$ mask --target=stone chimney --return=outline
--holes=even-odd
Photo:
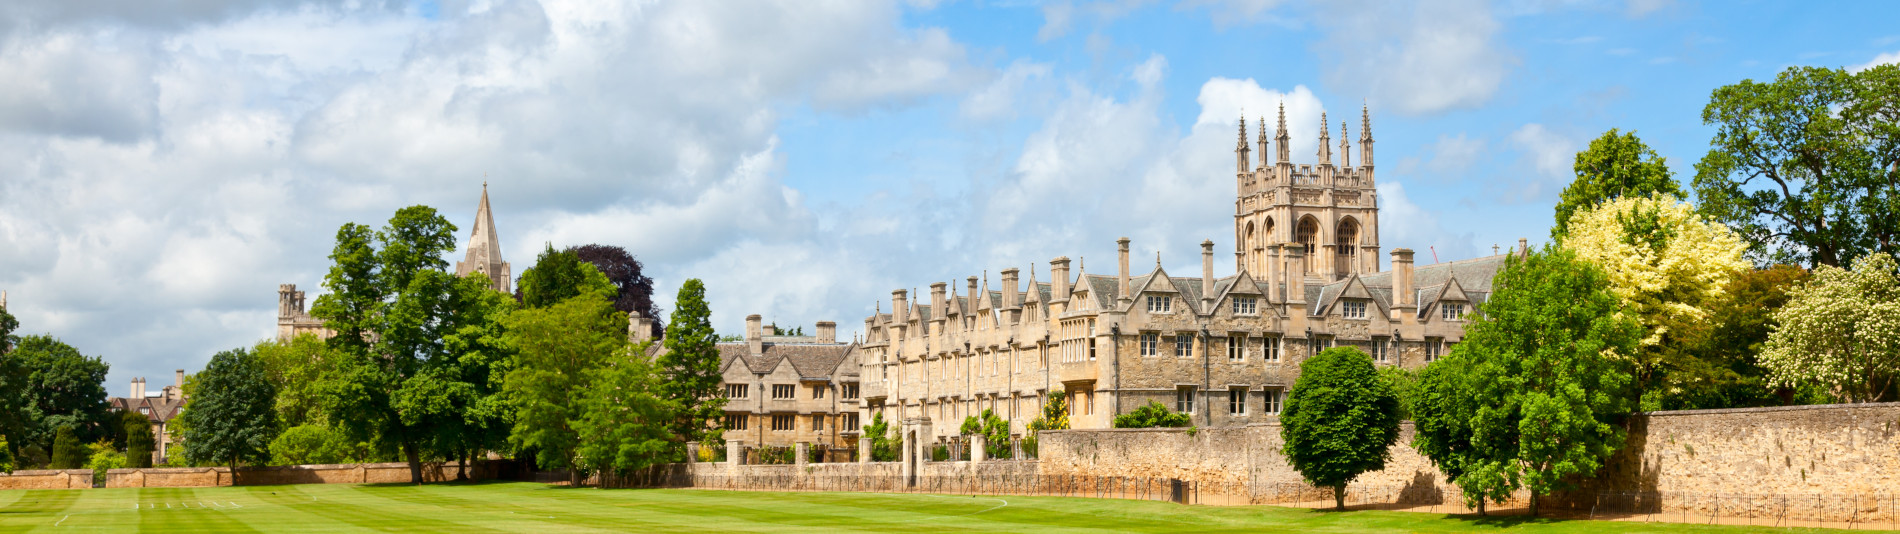
[[[1395,309],[1415,309],[1417,305],[1416,298],[1413,257],[1415,251],[1405,248],[1400,248],[1390,251],[1390,260],[1393,268],[1392,280],[1395,304]]]
[[[947,283],[943,282],[930,283],[931,299],[931,317],[930,322],[937,324],[936,333],[941,335],[947,326],[947,317],[945,311],[947,307],[947,300],[946,295]],[[931,335],[931,329],[926,326],[920,325],[926,335]]]
[[[1019,279],[1019,269],[1012,267],[1001,271],[1003,286],[1002,290],[1003,306],[1003,324],[1008,325],[1019,323],[1021,312],[1022,298]]]
[[[145,398],[146,392],[145,379],[141,377],[132,379],[131,383],[129,399],[136,400]]]
[[[1211,313],[1215,290],[1215,283],[1213,275],[1213,251],[1214,243],[1210,240],[1206,240],[1201,244],[1203,257],[1202,274],[1202,283],[1203,313]]]
[[[757,314],[753,314],[746,317],[746,322],[745,339],[747,343],[751,354],[756,356],[762,354],[762,346],[763,328],[761,315]]]
[[[836,323],[832,321],[818,321],[815,326],[817,341],[821,343],[837,343],[836,332]]]
[[[1119,255],[1119,264],[1118,287],[1119,300],[1126,302],[1133,300],[1130,272],[1130,238],[1122,237],[1117,240]]]
[[[1520,258],[1528,258],[1528,246],[1526,238],[1520,238],[1519,241],[1518,251],[1519,251]]]
[[[892,326],[897,329],[898,335],[892,338],[894,340],[905,337],[907,328],[908,304],[908,290],[899,289],[892,292],[892,303],[893,307],[892,318]]]
[[[1070,260],[1065,256],[1050,260],[1052,280],[1053,301],[1066,302],[1069,298],[1071,287],[1071,279],[1069,273]]]
[[[1286,302],[1293,303],[1304,303],[1304,283],[1306,277],[1304,271],[1304,246],[1290,246],[1284,248],[1287,267],[1286,280]]]

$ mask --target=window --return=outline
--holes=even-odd
[[[1088,358],[1091,362],[1097,359],[1097,343],[1094,319],[1089,319],[1087,328],[1088,346]]]
[[[842,384],[842,398],[847,399],[857,399],[859,396],[859,384],[853,383]]]
[[[1271,387],[1265,389],[1265,410],[1268,415],[1279,415],[1284,399],[1284,388]]]
[[[824,415],[820,414],[813,414],[811,417],[811,427],[813,431],[823,431],[825,427]]]
[[[772,398],[776,400],[786,400],[795,398],[795,385],[785,384],[776,384],[772,386]]]
[[[1234,297],[1232,301],[1232,313],[1238,315],[1251,315],[1257,313],[1257,299],[1254,297]]]
[[[1174,345],[1176,357],[1188,357],[1192,356],[1192,351],[1193,339],[1192,335],[1183,333],[1175,335]]]
[[[749,393],[749,386],[746,384],[727,384],[725,388],[725,397],[735,399],[742,399],[747,397]]]
[[[1177,388],[1176,405],[1176,411],[1183,413],[1191,414],[1195,413],[1195,391],[1193,386],[1184,386]]]
[[[812,395],[812,399],[824,399],[828,386],[821,384],[819,385],[811,385]]]
[[[1431,362],[1439,358],[1440,350],[1440,345],[1442,342],[1442,338],[1426,338],[1426,349],[1425,362]]]
[[[855,431],[859,430],[858,413],[854,412],[847,412],[843,414],[843,426],[842,430],[847,431]]]
[[[790,431],[794,430],[795,420],[793,415],[772,415],[771,431]]]
[[[1367,314],[1367,306],[1365,301],[1342,301],[1342,314],[1344,318],[1351,319],[1365,319]]]
[[[1228,357],[1231,362],[1244,362],[1246,354],[1246,344],[1247,336],[1244,334],[1230,335],[1228,342]]]
[[[1441,302],[1440,306],[1442,314],[1442,318],[1446,320],[1461,320],[1465,312],[1465,304],[1460,302]]]
[[[1171,297],[1167,296],[1149,296],[1146,298],[1147,304],[1147,311],[1151,313],[1171,313]]]
[[[1092,388],[1084,392],[1084,401],[1083,406],[1085,415],[1093,415],[1095,411],[1095,399],[1094,390]]]
[[[1387,363],[1390,357],[1388,348],[1389,338],[1381,337],[1374,337],[1371,342],[1370,351],[1373,358],[1376,362]]]
[[[1246,401],[1247,389],[1244,387],[1233,387],[1228,390],[1229,412],[1232,415],[1246,415]]]
[[[1280,342],[1281,338],[1278,336],[1267,336],[1264,340],[1263,345],[1265,361],[1272,362],[1276,362],[1280,361]]]
[[[1139,344],[1141,356],[1152,357],[1158,355],[1158,334],[1152,333],[1144,333],[1140,335]]]
[[[1333,339],[1329,336],[1319,336],[1317,335],[1310,338],[1309,357],[1315,355],[1324,350],[1333,346]]]
[[[149,416],[152,410],[148,407],[140,407],[138,410],[140,414],[147,415]]]
[[[742,431],[747,429],[747,423],[748,417],[743,414],[727,414],[724,427],[728,430],[735,430]]]

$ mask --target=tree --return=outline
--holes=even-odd
[[[77,438],[74,429],[70,426],[60,426],[55,432],[55,436],[50,467],[54,469],[78,469],[83,468],[88,459],[84,443]]]
[[[4,436],[0,436],[0,474],[10,474],[16,469],[15,457],[11,452],[11,448]]]
[[[147,415],[134,410],[121,411],[121,423],[126,442],[125,455],[127,467],[140,468],[148,468],[152,466],[156,443],[153,427]]]
[[[1851,271],[1825,265],[1815,269],[1812,279],[1797,286],[1788,304],[1773,314],[1779,326],[1771,333],[1761,358],[1773,382],[1786,387],[1809,383],[1819,384],[1847,402],[1881,402],[1895,397],[1900,373],[1900,275],[1895,274],[1900,265],[1887,253],[1873,253],[1856,260]]]
[[[1151,400],[1148,404],[1140,407],[1129,413],[1115,416],[1112,421],[1113,428],[1146,428],[1169,427],[1189,427],[1192,423],[1190,414],[1170,412],[1164,404]]]
[[[973,436],[981,440],[988,458],[1004,458],[1010,455],[1010,440],[1009,423],[998,416],[990,409],[985,409],[980,414],[966,417],[960,428],[960,435]]]
[[[1030,454],[1039,454],[1039,432],[1045,430],[1058,430],[1070,428],[1066,391],[1056,388],[1048,393],[1046,399],[1039,416],[1028,424],[1028,434],[1023,440],[1024,451]]]
[[[18,328],[19,324],[16,318],[9,313],[4,307],[0,307],[0,355],[4,355],[8,353],[16,341],[12,334]]]
[[[367,449],[360,443],[351,441],[347,435],[340,431],[321,424],[307,424],[285,429],[268,446],[272,465],[334,464],[366,461],[370,460]]]
[[[101,440],[88,446],[86,450],[87,459],[84,468],[93,470],[93,484],[98,485],[103,485],[108,471],[112,469],[120,469],[128,466],[128,459],[108,441]]]
[[[1466,353],[1454,349],[1450,355],[1432,362],[1418,373],[1415,392],[1409,404],[1415,428],[1412,446],[1435,465],[1448,481],[1464,486],[1462,480],[1468,466],[1478,461],[1471,423],[1477,412],[1476,387],[1471,384],[1471,360]],[[1466,493],[1465,500],[1484,514],[1487,500],[1502,500],[1510,494],[1503,487],[1478,488],[1489,489],[1492,493]]]
[[[1398,399],[1387,382],[1379,376],[1369,355],[1353,347],[1335,347],[1321,352],[1301,363],[1301,371],[1280,418],[1282,426],[1283,452],[1289,462],[1311,485],[1332,487],[1337,509],[1344,510],[1345,487],[1358,475],[1383,468],[1399,433]]]
[[[1882,65],[1853,74],[1844,69],[1791,67],[1766,84],[1748,80],[1715,89],[1702,114],[1703,122],[1717,127],[1709,152],[1697,164],[1693,184],[1703,212],[1735,229],[1750,246],[1749,253],[1758,263],[1774,262],[1841,267],[1870,252],[1900,253],[1900,219],[1890,215],[1900,208],[1900,108],[1900,66]]]
[[[1682,342],[1671,327],[1705,322],[1711,306],[1723,298],[1730,279],[1751,267],[1742,257],[1745,246],[1737,235],[1724,226],[1703,220],[1689,205],[1666,194],[1658,197],[1623,197],[1577,213],[1571,220],[1570,234],[1561,243],[1578,257],[1599,267],[1608,276],[1609,289],[1639,321],[1645,332],[1639,350],[1617,353],[1633,361],[1639,392],[1680,390],[1670,379],[1670,370],[1697,367],[1696,361],[1681,361],[1689,355],[1680,350]]]
[[[626,313],[638,312],[648,318],[659,319],[659,311],[652,301],[654,289],[652,279],[644,275],[644,265],[621,247],[608,245],[589,244],[567,249],[583,261],[591,264],[606,277],[617,289],[614,304],[615,308]],[[658,338],[664,335],[664,328],[658,321],[654,321],[651,335]]]
[[[517,285],[517,291],[522,305],[531,308],[544,308],[590,291],[591,270],[595,273],[599,271],[590,269],[591,265],[584,262],[571,250],[556,251],[549,243],[538,257],[534,266],[524,270]],[[602,298],[612,298],[611,293]]]
[[[1614,128],[1590,143],[1589,147],[1576,155],[1573,169],[1577,177],[1561,194],[1555,210],[1555,224],[1552,229],[1552,239],[1560,239],[1567,234],[1571,219],[1576,212],[1593,207],[1603,202],[1631,196],[1653,197],[1659,195],[1670,195],[1680,199],[1685,195],[1663,158],[1638,138],[1633,131],[1620,133]]]
[[[45,446],[51,446],[56,428],[71,427],[80,444],[111,435],[106,426],[110,418],[110,408],[103,385],[109,366],[100,357],[82,355],[76,348],[48,335],[30,335],[20,338],[8,357],[15,358],[26,373],[24,396],[27,407],[22,434],[26,440]]]
[[[674,406],[656,393],[657,375],[645,356],[650,341],[636,346],[630,346],[609,356],[604,365],[591,371],[591,383],[582,395],[579,420],[574,424],[578,437],[577,454],[593,472],[624,474],[666,461],[672,448],[670,425]]]
[[[882,462],[897,461],[902,439],[898,429],[893,429],[883,417],[882,411],[873,414],[870,424],[864,427],[863,438],[872,440],[872,461]]]
[[[1378,372],[1382,379],[1386,381],[1399,400],[1399,416],[1401,420],[1409,420],[1413,418],[1412,406],[1418,394],[1419,371],[1408,369],[1395,365],[1378,367]]]
[[[722,416],[726,400],[719,390],[723,380],[720,374],[720,355],[715,344],[717,335],[710,323],[710,309],[706,302],[704,284],[698,279],[688,279],[680,287],[663,341],[665,351],[659,355],[656,363],[663,377],[659,390],[662,397],[678,407],[672,429],[678,442],[694,441],[704,444],[723,444],[721,429],[713,423]]]
[[[224,464],[234,469],[243,463],[262,464],[269,461],[269,445],[276,437],[278,431],[274,409],[276,390],[267,377],[263,363],[250,351],[240,348],[215,354],[203,371],[197,374],[198,385],[191,401],[192,408],[182,415],[188,420],[189,429],[184,437],[184,457],[195,465]]]
[[[289,429],[309,424],[323,425],[327,420],[323,408],[323,383],[334,376],[337,363],[336,357],[329,355],[326,343],[314,334],[303,333],[286,342],[273,339],[259,342],[252,350],[265,369],[266,376],[277,390],[274,408],[279,428]]]
[[[515,409],[509,442],[523,450],[534,449],[539,466],[571,469],[571,483],[578,487],[585,466],[576,460],[582,438],[576,425],[582,419],[586,408],[582,393],[590,390],[597,371],[615,355],[626,352],[625,318],[599,292],[570,298],[549,307],[516,310],[505,321],[509,344],[515,352],[515,361],[504,383]]]
[[[467,418],[470,407],[483,405],[483,385],[494,379],[483,375],[486,365],[469,365],[448,338],[471,327],[477,330],[499,318],[482,294],[488,286],[450,275],[442,255],[454,249],[454,226],[427,205],[399,209],[380,232],[352,222],[339,229],[332,267],[324,283],[332,292],[319,298],[311,312],[338,334],[325,341],[336,366],[320,387],[327,420],[355,440],[371,443],[375,451],[400,450],[410,466],[413,483],[421,483],[421,458],[464,456],[481,443]]]
[[[1739,408],[1828,402],[1825,390],[1811,383],[1779,388],[1772,385],[1760,358],[1770,333],[1777,325],[1773,314],[1787,304],[1794,286],[1810,278],[1807,270],[1789,265],[1777,265],[1770,268],[1748,270],[1730,280],[1724,297],[1710,305],[1708,319],[1681,325],[1683,350],[1691,355],[1678,360],[1696,363],[1698,367],[1673,371],[1678,376],[1670,381],[1680,389],[1661,397],[1661,408],[1668,410]]]
[[[1625,439],[1619,420],[1634,407],[1628,359],[1620,356],[1636,349],[1643,329],[1609,290],[1610,277],[1565,248],[1549,247],[1521,258],[1512,256],[1492,283],[1495,290],[1466,328],[1465,340],[1453,347],[1453,357],[1469,358],[1464,382],[1476,407],[1470,419],[1472,448],[1456,481],[1471,498],[1501,499],[1522,486],[1531,490],[1531,513],[1536,514],[1540,496],[1571,487],[1571,477],[1593,475]]]

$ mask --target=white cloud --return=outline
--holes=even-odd
[[[1510,144],[1520,153],[1520,165],[1526,169],[1524,176],[1506,178],[1498,185],[1502,192],[1502,198],[1508,202],[1530,202],[1544,199],[1553,195],[1573,177],[1573,164],[1579,143],[1569,137],[1552,131],[1541,124],[1529,123],[1512,132],[1508,137]]]
[[[1403,159],[1396,170],[1402,175],[1410,175],[1422,170],[1430,174],[1427,178],[1447,182],[1455,182],[1463,180],[1481,156],[1487,145],[1484,139],[1468,137],[1465,133],[1461,132],[1455,136],[1443,134],[1425,150],[1432,156],[1429,160],[1422,163],[1416,158]]]
[[[1410,198],[1403,183],[1386,179],[1376,185],[1380,206],[1380,242],[1386,249],[1411,248],[1416,252],[1415,261],[1422,263],[1429,262],[1434,255],[1446,259],[1460,259],[1478,256],[1482,253],[1473,245],[1474,233],[1454,233],[1444,228],[1437,213],[1421,207]]]
[[[1674,0],[1628,0],[1625,12],[1626,16],[1633,18],[1640,18],[1674,5]]]
[[[1895,52],[1883,53],[1878,55],[1868,62],[1859,65],[1851,66],[1846,69],[1850,72],[1857,73],[1880,65],[1891,64],[1900,64],[1900,50]]]
[[[1018,101],[1026,97],[1023,93],[1030,85],[1047,79],[1053,70],[1049,64],[1018,59],[1007,67],[1002,74],[981,88],[972,92],[963,99],[960,108],[960,115],[967,119],[982,121],[1016,118],[1018,110]]]
[[[1325,2],[1315,18],[1327,36],[1313,46],[1328,68],[1328,82],[1369,92],[1372,99],[1407,114],[1428,114],[1454,109],[1472,109],[1486,102],[1496,92],[1515,61],[1498,40],[1500,26],[1487,2],[1476,0],[1442,0],[1417,4],[1381,2]]]
[[[1216,28],[1223,28],[1266,21],[1271,10],[1281,4],[1283,0],[1184,0],[1177,5],[1177,9],[1207,9]]]

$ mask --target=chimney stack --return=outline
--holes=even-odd
[[[630,342],[635,343],[641,343],[650,340],[652,331],[651,320],[646,318],[641,312],[635,310],[628,313],[628,337]]]
[[[1050,261],[1052,280],[1053,300],[1064,302],[1068,301],[1071,291],[1071,279],[1069,273],[1070,260],[1065,256],[1061,256]]]
[[[131,382],[130,394],[129,399],[136,400],[145,398],[145,380],[142,378],[133,378]]]
[[[898,329],[899,335],[892,339],[899,339],[904,337],[907,329],[908,309],[908,290],[899,289],[892,292],[892,303],[893,307],[892,318],[893,326]]]
[[[930,283],[931,301],[931,317],[929,322],[937,323],[936,334],[943,334],[947,325],[946,305],[947,301],[946,297],[947,283],[943,282]],[[925,335],[931,335],[931,329],[926,325],[919,325]]]
[[[1306,276],[1304,272],[1305,263],[1304,258],[1304,247],[1300,246],[1285,247],[1287,268],[1286,273],[1286,302],[1293,303],[1304,303],[1304,283]]]
[[[1020,291],[1019,275],[1020,273],[1019,269],[1012,267],[1001,271],[1003,286],[1003,296],[1004,308],[1008,309],[1020,307],[1022,303]]]
[[[1130,258],[1130,238],[1122,237],[1117,240],[1119,253],[1119,270],[1118,285],[1119,301],[1133,301],[1129,266]]]
[[[763,334],[762,317],[758,314],[751,314],[746,317],[746,324],[745,339],[748,344],[751,354],[756,355],[762,354],[762,338]]]
[[[1213,251],[1214,243],[1210,240],[1205,240],[1201,245],[1203,258],[1202,273],[1202,283],[1203,313],[1210,313],[1215,291],[1215,283],[1213,275]]]
[[[1416,298],[1413,258],[1414,251],[1406,248],[1398,248],[1389,252],[1393,269],[1392,280],[1394,292],[1395,309],[1415,310],[1417,305]]]
[[[817,341],[821,343],[837,343],[836,330],[836,323],[832,321],[818,321],[815,326]]]
[[[1519,252],[1520,258],[1528,258],[1528,247],[1526,238],[1519,238]]]

